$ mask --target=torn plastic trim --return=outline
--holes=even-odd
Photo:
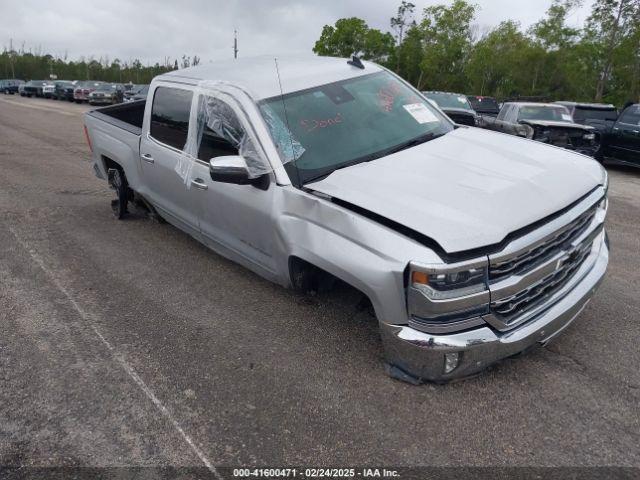
[[[186,142],[181,155],[174,169],[189,189],[191,184],[193,167],[198,160],[198,154],[206,127],[238,149],[238,153],[245,161],[250,178],[255,179],[279,169],[283,165],[273,165],[271,158],[280,159],[275,147],[264,143],[262,138],[269,138],[269,130],[249,92],[241,87],[222,81],[203,80],[194,86],[189,129]],[[284,184],[281,173],[276,175],[280,184]],[[258,132],[261,126],[264,132]],[[256,122],[256,118],[264,123]]]

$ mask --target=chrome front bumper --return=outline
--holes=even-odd
[[[601,232],[593,245],[591,253],[580,269],[572,279],[572,288],[561,298],[551,302],[549,307],[535,317],[509,331],[501,332],[487,325],[460,333],[441,335],[425,333],[404,325],[390,325],[380,322],[382,337],[389,371],[393,376],[417,383],[424,381],[443,382],[472,375],[479,372],[498,361],[521,352],[537,344],[545,344],[567,327],[580,313],[590,300],[604,277],[608,263],[609,251],[605,233]],[[458,354],[458,364],[450,373],[445,373],[445,358],[446,354]]]

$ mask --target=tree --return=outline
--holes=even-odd
[[[595,98],[598,102],[602,101],[606,89],[611,78],[616,51],[625,43],[624,38],[632,34],[637,27],[638,11],[640,7],[640,0],[595,0],[592,13],[588,19],[587,24],[585,40],[590,43],[599,59]]]
[[[320,38],[315,44],[313,50],[317,54],[323,56],[346,57],[357,55],[362,58],[385,63],[394,50],[394,39],[390,33],[384,33],[376,29],[370,29],[364,20],[353,17],[352,18],[340,19],[336,22],[335,26],[325,25],[322,30]]]
[[[407,30],[402,44],[397,47],[395,54],[397,56],[396,67],[396,72],[411,83],[419,88],[421,87],[423,75],[421,67],[421,63],[424,55],[425,43],[421,30],[417,26],[413,25]]]
[[[424,9],[423,18],[418,27],[421,33],[424,44],[424,54],[420,66],[423,73],[423,79],[417,87],[421,88],[423,83],[428,89],[444,89],[463,92],[466,85],[465,72],[465,65],[472,47],[472,38],[471,23],[477,8],[464,0],[455,0],[451,6],[441,5],[430,6]]]
[[[501,98],[524,95],[530,96],[538,94],[540,91],[534,66],[540,61],[540,57],[544,55],[544,51],[538,47],[525,35],[520,30],[518,22],[506,21],[491,31],[474,46],[466,66],[466,74],[469,80],[469,89],[482,95],[491,95]]]
[[[580,39],[580,29],[568,26],[567,21],[572,11],[581,5],[582,0],[555,0],[547,11],[545,17],[533,25],[529,30],[529,34],[535,42],[537,47],[544,50],[541,55],[537,55],[538,63],[534,65],[534,77],[541,90],[545,91],[545,96],[560,98],[575,98],[576,93],[586,82],[587,76],[574,74],[581,70],[580,65],[580,59],[577,55],[576,45]]]
[[[364,20],[357,18],[340,19],[332,26],[325,26],[313,49],[318,55],[349,56],[355,53],[385,64],[419,89],[435,89],[496,96],[501,100],[507,97],[536,97],[549,100],[608,101],[621,105],[630,100],[638,101],[640,94],[640,0],[593,0],[593,9],[584,28],[570,25],[571,13],[585,0],[553,0],[545,15],[525,32],[517,22],[507,21],[479,35],[479,30],[473,23],[477,8],[466,0],[454,0],[450,3],[430,6],[422,11],[421,19],[414,19],[415,4],[402,0],[390,22],[390,30],[394,35],[369,28]]]
[[[414,17],[415,4],[402,0],[401,4],[398,8],[396,16],[390,19],[390,26],[396,33],[397,46],[399,47],[403,44],[405,31],[416,24]],[[396,51],[396,71],[400,71],[400,63],[401,57]]]
[[[537,22],[531,27],[530,32],[542,45],[546,50],[556,50],[572,46],[578,39],[580,33],[579,29],[570,27],[566,25],[567,19],[572,10],[582,5],[582,0],[554,0],[552,4],[546,13],[546,17]]]

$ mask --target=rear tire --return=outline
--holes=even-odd
[[[128,213],[128,204],[131,194],[124,172],[119,169],[114,168],[108,170],[108,177],[109,185],[115,190],[117,198],[111,202],[112,211],[117,219],[122,220]]]

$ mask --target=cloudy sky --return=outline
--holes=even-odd
[[[74,59],[83,56],[118,58],[125,60],[140,58],[144,63],[162,61],[165,56],[173,58],[197,54],[205,61],[232,57],[233,28],[239,31],[240,56],[310,52],[323,26],[343,17],[356,16],[365,19],[370,26],[388,30],[389,19],[396,11],[400,0],[225,0],[56,0],[20,0],[11,2],[11,8],[0,8],[0,45],[8,47],[11,38],[15,49],[24,44],[27,50],[41,47],[42,51]],[[552,0],[475,0],[480,8],[476,21],[481,32],[506,19],[515,19],[526,27],[541,18]],[[591,0],[585,0],[585,6],[572,14],[571,23],[580,25],[588,15]],[[450,0],[413,0],[419,13],[426,6],[439,3],[451,3]]]

